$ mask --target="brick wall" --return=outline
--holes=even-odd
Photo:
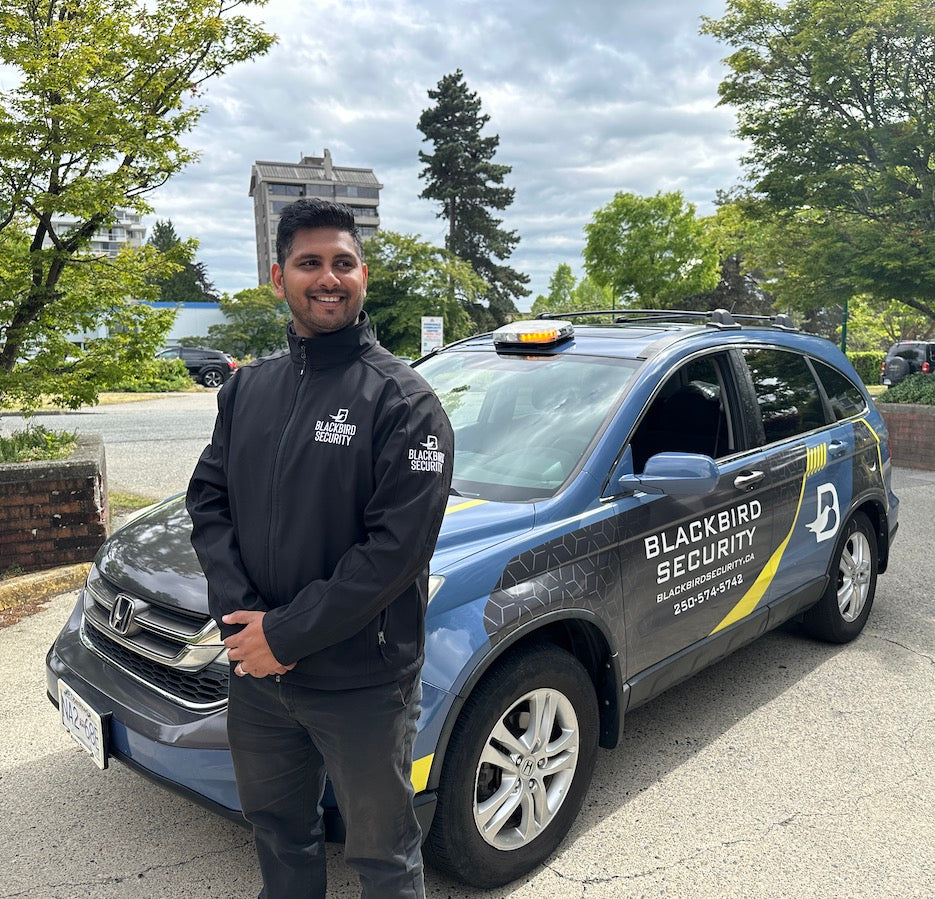
[[[0,574],[14,566],[26,573],[91,560],[110,530],[104,446],[100,435],[80,436],[76,449],[69,458],[61,461],[0,464]]]
[[[894,464],[903,467],[935,470],[935,406],[910,404],[898,404],[880,403],[878,408],[885,420],[889,434]]]

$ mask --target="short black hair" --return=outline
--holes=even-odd
[[[354,215],[350,207],[344,204],[316,198],[302,198],[289,204],[282,209],[277,227],[276,248],[277,262],[281,268],[291,252],[295,234],[299,230],[313,228],[334,228],[349,233],[353,239],[359,256],[362,262],[364,258],[362,237],[354,219]]]

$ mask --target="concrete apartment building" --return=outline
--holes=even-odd
[[[376,178],[372,169],[333,165],[330,151],[326,148],[322,157],[304,157],[296,164],[266,161],[256,161],[252,167],[249,193],[254,202],[258,273],[259,284],[270,283],[270,269],[275,257],[275,235],[280,211],[284,206],[300,197],[318,197],[344,203],[352,208],[358,228],[365,239],[375,233],[379,225],[379,193],[383,186]]]

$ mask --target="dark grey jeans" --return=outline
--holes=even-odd
[[[337,691],[314,690],[289,684],[288,679],[239,677],[231,673],[228,731],[243,814],[253,826],[263,885],[259,899],[324,899],[326,892],[326,862],[321,802],[327,771],[346,827],[345,860],[359,874],[362,899],[424,899],[420,829],[413,810],[411,781],[412,749],[421,702],[421,682],[418,674],[397,682],[357,690]]]

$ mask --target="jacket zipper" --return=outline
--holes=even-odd
[[[377,637],[377,641],[380,653],[384,661],[388,661],[385,650],[386,642],[385,632],[388,616],[388,608],[385,608],[381,611],[378,626]]]
[[[291,405],[287,419],[280,433],[270,477],[268,506],[269,512],[266,533],[266,555],[268,562],[267,579],[270,591],[274,593],[274,572],[276,568],[270,542],[274,521],[278,518],[277,511],[278,507],[276,499],[279,469],[286,435],[290,430],[296,417],[296,412],[299,395],[307,368],[307,350],[304,340],[300,345],[300,367]]]

